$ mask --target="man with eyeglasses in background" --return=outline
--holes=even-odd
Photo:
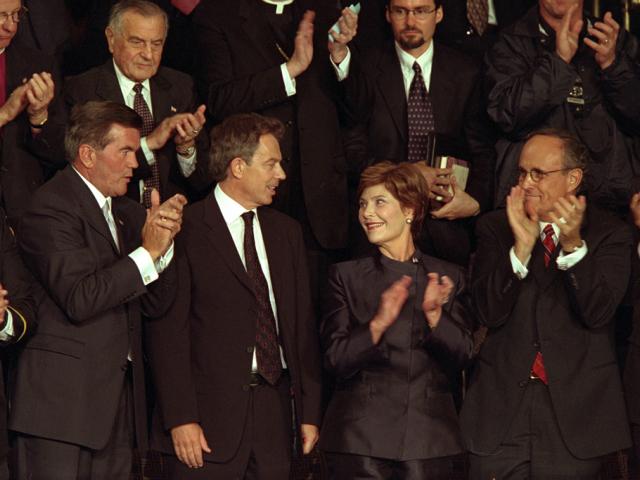
[[[430,218],[425,219],[420,249],[434,256],[466,266],[471,252],[471,220],[489,205],[492,195],[492,179],[493,159],[492,132],[486,120],[481,98],[479,69],[472,60],[457,51],[432,41],[436,27],[445,14],[440,0],[389,0],[386,5],[386,18],[394,35],[384,44],[364,45],[360,39],[356,48],[350,50],[347,45],[356,35],[358,19],[352,11],[344,10],[339,21],[340,33],[333,33],[329,49],[342,90],[347,122],[353,125],[365,125],[368,163],[385,160],[417,162],[430,185],[433,202]],[[452,170],[428,167],[433,137],[435,140],[435,154],[451,156],[468,161],[471,169],[466,189],[452,184]]]
[[[19,0],[0,0],[0,106],[0,124],[2,131],[1,171],[0,180],[3,201],[10,225],[15,227],[18,219],[28,205],[31,196],[40,185],[66,164],[62,148],[55,148],[57,139],[62,135],[63,122],[59,117],[60,109],[55,99],[61,85],[54,59],[40,52],[13,41],[21,21],[29,13]]]
[[[528,137],[519,159],[519,182],[507,196],[506,209],[489,213],[477,223],[478,246],[472,281],[472,294],[480,323],[489,329],[478,356],[461,413],[463,435],[470,453],[470,478],[477,480],[498,478],[531,479],[566,478],[597,479],[605,454],[629,447],[631,442],[613,340],[615,310],[625,294],[630,274],[631,230],[613,215],[587,202],[583,194],[585,168],[588,162],[588,151],[575,137],[561,130],[542,130]]]

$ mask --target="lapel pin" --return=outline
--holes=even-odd
[[[177,113],[177,111],[176,107],[172,105],[170,108],[170,111],[173,113]]]

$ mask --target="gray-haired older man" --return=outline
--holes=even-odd
[[[205,105],[196,106],[195,92],[192,79],[188,75],[159,65],[168,29],[167,15],[160,7],[146,0],[122,0],[113,6],[105,33],[112,58],[104,64],[70,79],[65,83],[64,96],[68,107],[94,100],[107,100],[123,103],[132,108],[144,119],[141,134],[141,148],[137,155],[138,164],[126,195],[149,206],[151,188],[158,189],[163,200],[178,192],[199,192],[208,185],[207,175],[198,168],[198,159],[207,149],[207,136],[201,132],[205,122]]]

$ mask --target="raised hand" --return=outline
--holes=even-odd
[[[596,52],[594,57],[601,69],[605,69],[615,62],[617,40],[620,27],[618,23],[613,18],[611,13],[607,12],[604,17],[602,22],[595,22],[592,27],[588,27],[588,33],[597,39],[597,42],[587,37],[584,38],[584,43]]]
[[[328,48],[332,59],[335,64],[340,64],[346,56],[348,51],[348,43],[357,35],[358,18],[358,14],[347,7],[342,10],[341,15],[337,22],[339,29],[339,34],[333,28],[329,30],[329,34],[333,40],[328,42]]]
[[[29,84],[24,84],[17,87],[5,102],[5,104],[0,107],[0,127],[5,125],[15,119],[26,107],[28,103],[28,100],[26,95],[29,88]]]
[[[432,218],[451,220],[470,217],[476,215],[480,212],[480,205],[474,198],[463,190],[457,187],[456,178],[452,174],[450,181],[451,188],[453,192],[451,197],[448,202],[438,209],[431,212]]]
[[[189,113],[180,115],[175,125],[176,134],[174,137],[174,143],[183,149],[189,148],[195,144],[195,139],[204,126],[206,121],[205,114],[206,106],[201,104],[193,114]]]
[[[515,243],[514,248],[515,253],[519,260],[524,264],[529,257],[539,237],[540,230],[537,213],[532,209],[526,211],[524,200],[525,196],[523,187],[516,186],[511,189],[510,195],[507,197],[506,210],[509,223],[514,236]]]
[[[291,78],[295,78],[305,71],[311,63],[313,56],[313,37],[315,12],[311,11],[306,11],[303,16],[302,20],[300,21],[294,42],[294,51],[291,57],[286,64],[287,69]]]
[[[449,277],[445,276],[440,277],[438,273],[428,273],[428,283],[424,293],[422,308],[428,323],[433,330],[438,326],[442,312],[442,306],[448,302],[454,287],[453,283]]]
[[[574,18],[578,8],[578,3],[575,3],[568,8],[563,17],[559,28],[556,32],[556,52],[566,63],[570,63],[578,49],[579,35],[583,25],[583,20],[580,18]]]
[[[159,194],[154,188],[151,195],[151,207],[147,211],[147,217],[142,229],[142,245],[150,254],[154,262],[167,251],[176,234],[180,231],[184,206],[188,203],[183,195],[177,194],[161,204]]]
[[[380,339],[383,334],[396,320],[409,294],[409,287],[411,283],[411,278],[407,276],[403,276],[382,293],[377,313],[369,324],[373,342],[375,344],[379,343]]]
[[[29,118],[29,122],[33,125],[39,125],[48,119],[48,107],[54,97],[55,91],[55,86],[51,74],[47,72],[33,74],[31,78],[27,81],[28,88],[26,92],[26,96],[28,101],[27,111]]]
[[[586,198],[583,196],[577,197],[573,195],[569,195],[559,199],[554,204],[554,209],[548,214],[553,222],[559,227],[560,231],[559,242],[564,252],[569,253],[573,252],[575,248],[582,246],[582,240],[580,232],[586,209]]]

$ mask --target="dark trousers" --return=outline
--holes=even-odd
[[[548,388],[539,380],[531,380],[526,388],[523,400],[503,441],[494,455],[470,455],[470,480],[477,480],[526,480],[596,480],[602,464],[602,457],[590,459],[578,459],[569,452],[562,438],[552,405]]]
[[[445,457],[429,459],[421,459],[402,461],[350,454],[326,453],[327,462],[329,473],[329,479],[335,480],[450,480],[454,477],[453,459],[458,457]]]
[[[131,471],[132,451],[134,444],[132,395],[130,381],[127,381],[123,390],[111,437],[103,449],[96,451],[74,444],[21,434],[17,435],[16,443],[17,457],[17,480],[128,480]]]
[[[292,416],[290,394],[290,381],[288,375],[283,375],[276,386],[265,384],[258,385],[251,388],[251,398],[245,422],[244,430],[238,451],[227,463],[204,462],[203,468],[191,469],[181,462],[173,455],[163,457],[168,480],[210,480],[214,479],[227,480],[285,480],[289,478],[292,448]],[[210,444],[211,449],[215,450],[216,446]]]

